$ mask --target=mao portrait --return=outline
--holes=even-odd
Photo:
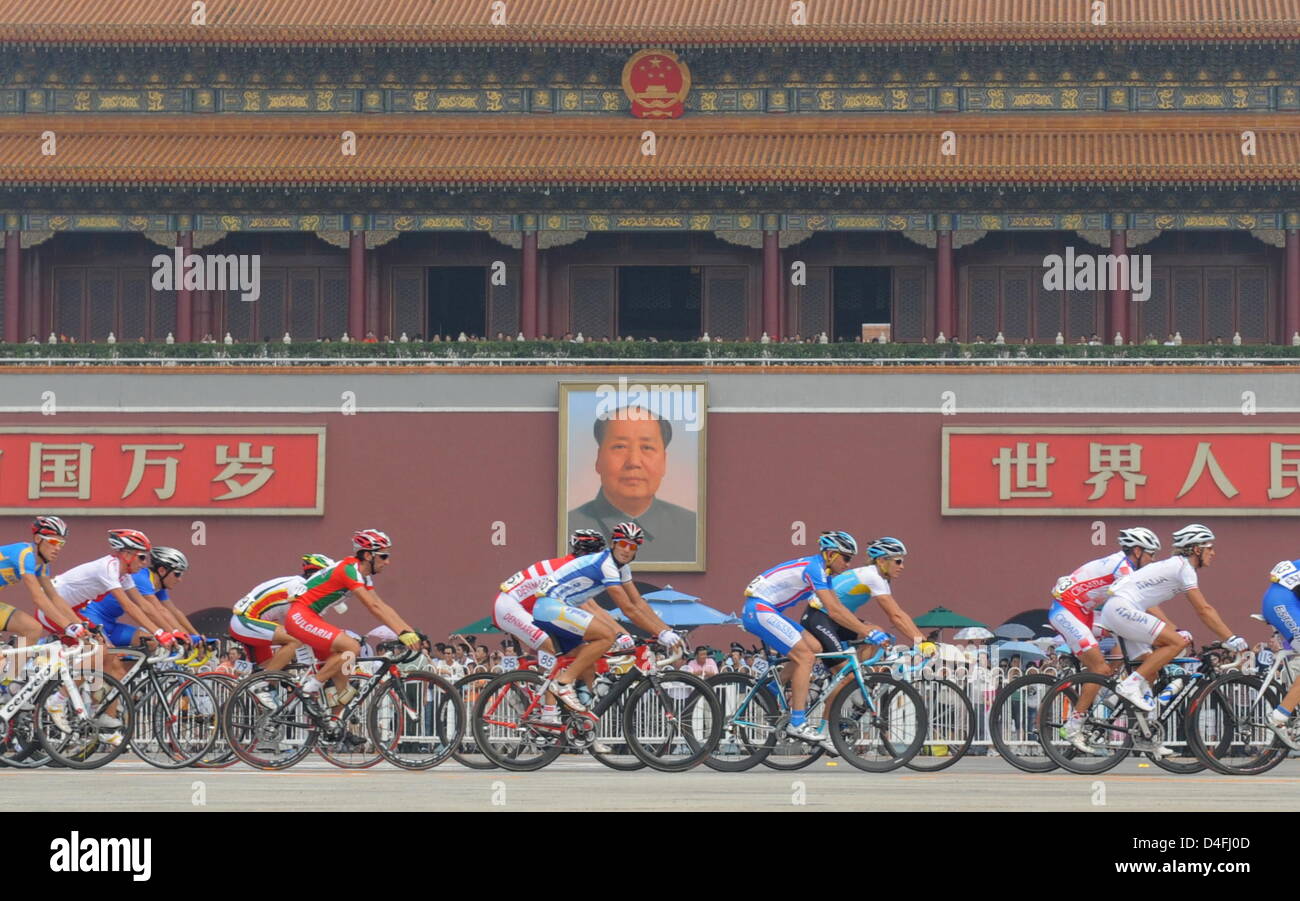
[[[670,385],[630,385],[624,377],[616,384],[561,384],[560,513],[559,539],[562,547],[573,529],[596,529],[607,537],[616,523],[633,520],[645,530],[646,541],[637,558],[638,570],[702,570],[704,566],[704,523],[705,385],[701,383],[674,383]]]

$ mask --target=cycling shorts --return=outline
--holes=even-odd
[[[548,597],[539,597],[534,604],[533,616],[538,626],[557,641],[557,648],[562,654],[583,643],[583,637],[594,618],[593,614],[580,608],[569,606],[558,600]]]
[[[497,627],[522,641],[530,650],[537,650],[546,640],[547,634],[535,621],[533,616],[518,600],[506,593],[499,593],[493,607],[493,622]]]
[[[1048,621],[1062,637],[1072,653],[1077,654],[1099,646],[1093,631],[1093,611],[1084,611],[1076,605],[1066,605],[1057,600],[1051,607],[1048,614]]]
[[[1118,598],[1110,598],[1102,609],[1100,620],[1102,627],[1118,636],[1130,641],[1151,644],[1167,624],[1156,616]],[[1129,654],[1134,657],[1138,656],[1136,649],[1130,645]]]
[[[0,602],[0,632],[5,631],[10,619],[16,610],[13,606]]]
[[[291,606],[286,616],[284,625],[287,633],[307,646],[323,661],[333,654],[332,646],[336,638],[344,631],[340,628],[328,623],[319,617],[308,604],[296,601]]]
[[[1266,592],[1262,600],[1262,614],[1268,623],[1274,627],[1290,645],[1293,650],[1300,650],[1300,601],[1294,591],[1273,583]]]
[[[229,630],[232,638],[241,642],[250,651],[250,655],[255,663],[262,664],[274,654],[273,642],[277,627],[276,623],[232,613]]]
[[[844,643],[853,641],[859,637],[857,632],[835,622],[825,610],[809,608],[800,620],[800,624],[820,642],[823,652],[839,652],[845,649]],[[829,663],[837,663],[832,659]]]
[[[127,648],[135,644],[137,634],[143,632],[141,628],[125,623],[108,620],[101,622],[93,616],[88,617],[88,621],[100,626],[110,647]]]
[[[804,631],[803,627],[785,617],[769,602],[754,598],[746,598],[742,618],[743,629],[758,637],[779,653],[785,655],[800,641]]]
[[[62,638],[65,633],[63,628],[57,625],[45,614],[44,610],[38,607],[34,613],[34,617],[49,635]],[[73,611],[78,617],[81,622],[86,623],[91,622],[86,616],[83,609],[79,609],[74,607]]]

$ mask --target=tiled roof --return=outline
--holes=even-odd
[[[490,117],[322,116],[257,119],[222,115],[134,118],[123,116],[0,116],[0,185],[444,185],[841,185],[1014,184],[1053,185],[1115,184],[1300,183],[1300,113],[1215,115],[959,116],[917,116],[885,121],[851,117],[697,117],[671,121]],[[57,155],[41,156],[39,135],[48,128],[57,134]],[[1241,154],[1242,131],[1256,132],[1259,155],[1247,158]],[[339,136],[348,129],[356,133],[357,156],[342,156]],[[956,156],[940,155],[941,133],[952,130],[957,138]],[[657,134],[657,154],[643,156],[641,134],[649,128]]]
[[[1300,36],[1300,8],[1295,0],[1107,0],[1108,24],[1100,27],[1089,22],[1091,4],[1083,0],[811,0],[806,25],[791,25],[789,4],[780,0],[508,0],[506,24],[490,24],[493,6],[485,0],[206,0],[207,24],[190,25],[191,3],[186,0],[0,0],[0,43],[257,43],[280,44],[408,43],[645,44],[691,45],[745,43],[824,44],[1144,40],[1297,40]]]

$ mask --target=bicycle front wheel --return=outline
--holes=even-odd
[[[390,763],[407,770],[425,770],[441,764],[456,750],[467,724],[460,690],[432,672],[418,671],[390,679],[369,702],[369,733],[372,742]]]
[[[282,770],[293,766],[311,753],[318,739],[318,727],[303,705],[303,694],[293,677],[283,672],[273,671],[252,676],[240,682],[226,703],[222,717],[225,734],[231,749],[241,760],[253,767],[268,770]]]
[[[1057,681],[1056,677],[1043,674],[1031,674],[1013,680],[998,692],[989,708],[988,723],[989,736],[997,753],[1008,763],[1021,771],[1035,773],[1049,772],[1057,768],[1057,763],[1049,756],[1039,739],[1037,719],[1044,695]]]
[[[219,732],[219,705],[206,682],[188,673],[175,671],[158,673],[156,683],[146,678],[134,700],[136,712],[136,727],[131,738],[131,749],[140,758],[151,765],[163,769],[179,769],[201,761],[211,749]]]
[[[1264,692],[1262,679],[1258,676],[1230,673],[1214,680],[1207,689],[1193,700],[1188,712],[1187,737],[1194,753],[1217,772],[1227,775],[1257,775],[1276,767],[1287,755],[1288,749],[1266,724],[1266,718],[1281,699],[1274,685]]]
[[[481,692],[470,716],[478,748],[498,766],[511,771],[531,771],[541,769],[557,758],[564,749],[563,725],[541,723],[543,701],[541,690],[545,680],[535,671],[514,671],[499,676]]]
[[[914,771],[933,772],[948,768],[967,753],[975,736],[975,717],[973,705],[958,685],[948,680],[924,679],[912,684],[921,695],[926,707],[928,723],[927,737],[919,753],[905,765]]]
[[[691,769],[704,761],[717,746],[721,733],[723,715],[721,705],[709,684],[699,677],[679,670],[661,674],[653,674],[640,681],[631,691],[626,701],[623,724],[624,735],[632,752],[650,768],[664,772],[680,772]]]
[[[70,700],[64,700],[64,726],[60,726],[47,707],[61,687],[60,681],[52,680],[43,687],[35,700],[35,732],[52,763],[75,769],[91,769],[101,767],[120,756],[126,749],[136,723],[132,700],[118,680],[104,673],[96,673],[77,687],[87,710],[84,715],[77,715]]]
[[[882,673],[871,673],[862,675],[863,688],[853,681],[836,694],[827,717],[827,725],[833,742],[843,758],[852,765],[864,771],[882,773],[900,768],[913,759],[923,746],[927,731],[927,715],[924,700],[913,686]]]

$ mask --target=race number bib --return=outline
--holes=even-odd
[[[752,580],[745,589],[744,595],[747,597],[753,597],[758,596],[758,592],[763,585],[764,581],[763,577],[760,575]]]
[[[241,599],[233,608],[233,613],[243,615],[251,607],[255,600],[253,596],[249,595]]]
[[[235,661],[234,668],[235,672],[242,675],[250,673],[253,671],[253,665],[251,662],[244,660]]]
[[[1300,571],[1292,561],[1284,561],[1279,563],[1271,570],[1270,575],[1272,581],[1288,589],[1295,590],[1300,584]]]
[[[520,584],[525,580],[525,573],[521,571],[515,574],[499,586],[500,593],[507,593]]]

